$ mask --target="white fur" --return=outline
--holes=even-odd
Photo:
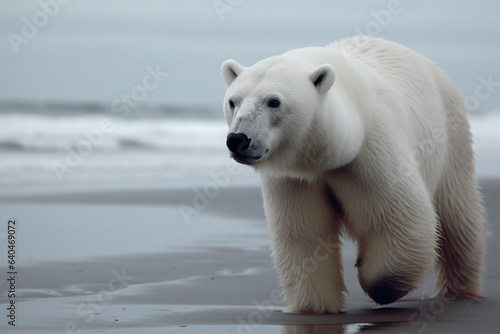
[[[287,312],[337,313],[345,304],[339,236],[343,231],[357,241],[359,250],[357,265],[362,288],[379,303],[390,303],[414,289],[436,264],[437,270],[437,296],[479,298],[484,248],[484,219],[480,196],[475,178],[470,132],[462,98],[445,74],[427,59],[397,44],[371,37],[357,37],[340,41],[325,47],[292,50],[282,55],[265,59],[246,69],[231,59],[223,64],[222,73],[228,87],[224,102],[224,110],[230,133],[242,133],[252,140],[245,157],[232,155],[239,161],[255,168],[261,176],[265,210],[271,236],[272,254],[284,291]],[[278,108],[268,105],[271,98],[281,102]]]

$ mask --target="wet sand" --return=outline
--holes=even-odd
[[[384,307],[378,307],[364,295],[359,285],[354,267],[355,247],[347,241],[343,249],[344,275],[349,292],[345,312],[335,315],[294,315],[282,313],[284,307],[279,294],[278,282],[269,257],[268,243],[259,187],[254,184],[224,188],[187,222],[180,213],[178,205],[182,203],[192,207],[195,194],[191,186],[68,187],[49,189],[26,189],[9,193],[4,189],[0,197],[1,220],[15,218],[18,222],[18,273],[16,307],[16,327],[7,325],[6,260],[1,260],[1,333],[76,333],[80,332],[133,333],[351,333],[367,332],[388,333],[498,333],[500,326],[500,228],[500,180],[482,180],[482,184],[489,221],[487,267],[484,282],[484,298],[479,301],[432,299],[433,281],[432,276],[416,291],[397,302]],[[0,257],[7,258],[3,249]]]

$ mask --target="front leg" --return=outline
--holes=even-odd
[[[340,217],[336,211],[331,195],[325,183],[319,181],[313,182],[290,178],[261,176],[265,208],[270,234],[273,261],[278,272],[280,283],[283,289],[286,308],[284,312],[293,313],[338,313],[345,304],[345,298],[343,292],[347,291],[343,279],[342,272],[340,234]]]

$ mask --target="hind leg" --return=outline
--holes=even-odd
[[[481,198],[475,178],[471,175],[461,175],[451,172],[444,181],[437,193],[436,199],[437,209],[441,222],[441,236],[437,269],[436,296],[443,297],[472,298],[480,298],[481,284],[481,277],[483,270],[483,265],[485,242],[484,233],[485,227],[484,210],[481,203]]]

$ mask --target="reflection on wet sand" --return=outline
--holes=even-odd
[[[373,329],[381,327],[377,324],[371,323],[356,323],[354,324],[330,325],[290,325],[282,327],[282,333],[285,334],[348,334],[352,334],[359,333],[368,329]]]

